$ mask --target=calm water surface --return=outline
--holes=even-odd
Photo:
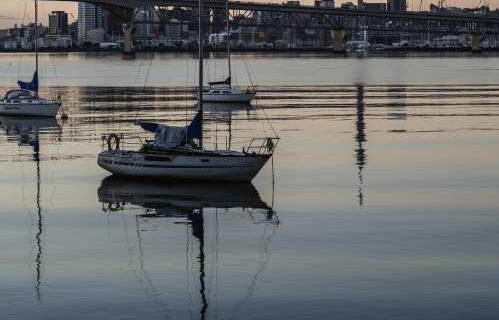
[[[114,179],[95,165],[103,134],[122,132],[135,138],[126,139],[127,147],[148,137],[133,123],[137,120],[153,120],[182,126],[195,112],[192,96],[196,61],[189,55],[140,56],[135,60],[125,60],[116,55],[43,55],[45,93],[62,93],[70,117],[69,121],[0,117],[0,242],[3,248],[0,254],[0,308],[3,319],[479,319],[496,319],[499,312],[499,122],[499,58],[452,57],[343,59],[320,55],[235,55],[236,80],[242,85],[259,84],[259,99],[252,107],[207,105],[206,143],[213,148],[240,148],[252,138],[277,131],[282,138],[273,165],[269,163],[252,184],[232,185],[140,182]],[[19,77],[30,78],[31,55],[0,55],[0,92],[10,89]],[[221,57],[211,57],[207,69],[208,79],[222,77],[224,63]]]

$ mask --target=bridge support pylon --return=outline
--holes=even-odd
[[[476,53],[480,53],[481,51],[481,34],[478,32],[474,32],[471,36],[471,46],[472,52]]]
[[[344,53],[346,48],[345,47],[347,38],[346,33],[344,30],[340,29],[333,29],[333,49],[335,53]]]
[[[131,55],[135,54],[136,50],[135,44],[134,41],[135,28],[133,24],[133,21],[128,21],[122,24],[123,36],[123,53],[126,55]]]

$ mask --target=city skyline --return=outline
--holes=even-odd
[[[7,28],[12,26],[15,24],[25,24],[33,21],[33,16],[31,0],[21,0],[14,2],[11,0],[0,0],[0,4],[2,7],[2,13],[0,13],[0,28]],[[46,25],[48,22],[48,17],[49,13],[55,10],[62,10],[66,11],[70,14],[69,21],[72,22],[77,18],[78,12],[77,2],[42,1],[40,1],[39,11],[40,13],[40,21]],[[465,6],[469,7],[476,6],[481,2],[478,0],[471,1],[467,0],[446,0],[449,6]],[[412,10],[417,6],[419,7],[420,0],[408,0],[409,9]],[[499,0],[490,0],[489,3],[492,9],[498,8]],[[356,0],[336,0],[336,5],[348,2],[358,3]],[[263,2],[278,3],[286,2],[283,0],[264,0]],[[423,3],[427,6],[431,3],[437,2],[437,0],[423,0]],[[303,0],[302,3],[307,4],[312,4],[314,0]],[[365,2],[385,2],[387,1],[375,0],[369,0]],[[262,1],[255,0],[255,2],[262,2]]]

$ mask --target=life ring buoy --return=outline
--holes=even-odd
[[[115,151],[120,149],[120,137],[116,134],[110,134],[108,138],[107,139],[108,151]]]

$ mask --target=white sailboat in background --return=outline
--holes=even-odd
[[[226,2],[226,33],[228,72],[228,76],[224,81],[210,82],[209,84],[209,88],[204,91],[203,98],[204,102],[233,103],[235,102],[240,103],[250,103],[256,95],[256,91],[254,88],[240,89],[232,86],[232,72],[231,63],[230,40],[230,17],[228,5],[228,0]]]
[[[35,65],[35,71],[31,82],[27,82],[17,81],[20,89],[12,90],[6,93],[5,97],[0,100],[0,114],[4,115],[27,116],[52,117],[56,116],[62,104],[60,99],[46,99],[39,96],[39,80],[38,76],[39,64],[38,41],[38,0],[35,0],[35,28],[34,43],[36,60]]]
[[[279,140],[279,137],[270,137],[253,139],[248,146],[241,151],[221,150],[208,150],[203,148],[203,124],[204,120],[203,91],[203,38],[202,15],[203,9],[202,0],[199,0],[199,79],[198,87],[200,95],[199,110],[191,124],[185,127],[175,127],[153,123],[139,123],[144,130],[155,133],[155,140],[145,142],[140,150],[135,151],[121,150],[120,145],[121,137],[115,134],[102,138],[108,148],[98,155],[98,165],[104,169],[116,175],[135,177],[162,178],[194,180],[229,181],[251,181],[272,156]]]

